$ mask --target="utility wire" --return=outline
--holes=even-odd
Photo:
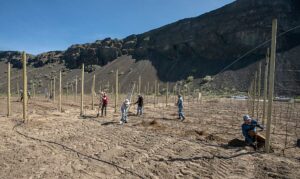
[[[270,42],[271,42],[272,39],[270,39],[262,43],[254,48],[250,50],[240,57],[238,58],[230,64],[228,65],[224,68],[218,73],[215,76],[221,73],[222,73],[232,66],[234,64],[238,62],[243,59],[243,58],[247,56],[259,48],[265,45]],[[277,37],[277,39],[291,31],[296,30],[294,29],[300,28],[300,25],[299,25],[297,26],[296,26],[284,32],[279,34]]]

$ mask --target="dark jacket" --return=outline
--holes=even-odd
[[[140,96],[135,104],[138,104],[139,107],[143,107],[144,102],[143,104],[143,98],[144,97]]]
[[[245,136],[245,140],[248,144],[252,144],[254,142],[254,138],[249,135],[249,132],[252,131],[256,132],[256,127],[258,127],[262,129],[263,129],[263,127],[259,125],[257,121],[252,119],[250,124],[248,124],[244,123],[242,126],[242,131],[244,138]]]

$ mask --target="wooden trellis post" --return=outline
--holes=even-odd
[[[55,100],[56,96],[56,77],[54,77],[53,80],[53,102],[55,102],[56,98]]]
[[[252,110],[252,115],[251,113],[252,116],[250,117],[254,117],[255,113],[255,105],[256,97],[256,93],[257,87],[256,89],[257,83],[257,70],[255,73],[254,83],[253,81],[254,86],[253,84],[253,90],[252,95],[253,95]]]
[[[23,69],[23,120],[26,121],[27,119],[27,73],[26,64],[27,66],[26,53],[24,52],[22,53]]]
[[[84,64],[82,64],[82,68],[81,81],[81,103],[80,107],[81,105],[80,115],[83,116],[84,114],[83,115],[84,109],[83,110],[84,101],[83,103],[84,99]]]
[[[166,108],[168,106],[168,102],[169,92],[169,83],[167,81],[166,92]]]
[[[118,72],[118,68],[116,71],[115,87],[115,107],[114,105],[115,109],[114,111],[116,114],[117,110],[118,96],[119,91],[119,87]]]
[[[258,77],[257,92],[257,100],[258,98],[257,105],[257,119],[259,119],[259,111],[260,105],[259,107],[260,101],[261,87],[261,62],[259,62],[258,69]]]
[[[33,96],[35,99],[36,93],[35,88],[35,84],[34,82],[32,88],[33,86]]]
[[[270,137],[272,118],[272,109],[273,99],[274,87],[275,69],[276,48],[277,29],[277,19],[274,19],[272,23],[272,35],[271,52],[270,67],[269,80],[269,84],[268,105],[267,124],[266,139],[265,148],[267,153],[271,152],[270,151],[270,145],[271,135]]]
[[[92,100],[92,110],[94,110],[94,101],[95,87],[95,73],[93,76],[92,86],[91,90]]]
[[[74,93],[74,83],[72,81],[71,86],[71,91],[73,95]]]
[[[17,94],[19,98],[20,96],[20,90],[19,85],[19,81],[18,79],[17,86]]]
[[[161,95],[160,94],[160,83],[158,81],[157,86],[157,96]]]
[[[157,88],[157,80],[155,80],[155,85],[154,89],[155,87],[154,92],[154,108],[156,104]]]
[[[67,84],[66,89],[66,99],[68,102],[69,90],[69,82],[67,82],[66,86]]]
[[[107,82],[107,91],[108,95],[110,91],[110,85],[108,80]]]
[[[7,116],[10,116],[11,114],[11,80],[10,82],[11,77],[11,73],[10,62],[8,62],[7,69],[7,81],[8,85],[7,92]]]
[[[53,100],[53,82],[51,77],[50,82],[50,95],[52,98]]]
[[[139,79],[137,80],[139,80],[138,93],[139,94],[141,94],[141,75],[139,75]]]
[[[248,89],[248,98],[247,102],[248,108],[248,114],[252,114],[252,93],[253,89],[252,91],[253,85],[253,81],[251,81],[250,86]]]
[[[62,75],[60,70],[59,75],[59,112],[62,112]]]
[[[147,90],[146,94],[149,95],[150,84],[148,80],[147,85]]]
[[[269,65],[269,59],[270,50],[268,47],[266,57],[265,71],[264,76],[264,92],[263,107],[263,111],[262,124],[263,126],[266,120],[267,106],[266,108],[267,97],[268,85],[268,81]]]
[[[75,84],[75,102],[77,102],[77,98],[78,88],[78,78],[76,75]]]

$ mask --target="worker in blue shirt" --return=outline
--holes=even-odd
[[[178,112],[179,118],[178,119],[182,121],[186,119],[185,118],[183,111],[183,99],[181,95],[179,93],[178,98],[178,100],[176,104],[178,108]]]
[[[257,127],[263,130],[264,128],[260,125],[259,125],[257,121],[253,119],[251,119],[249,115],[244,115],[246,116],[243,116],[244,123],[242,125],[242,131],[243,135],[245,138],[245,142],[249,145],[254,147],[255,148],[257,147],[254,144],[255,141],[256,143],[256,135],[257,131],[256,127]]]

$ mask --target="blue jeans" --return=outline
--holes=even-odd
[[[178,108],[179,118],[181,119],[182,118],[186,118],[184,117],[183,108],[181,107]]]
[[[143,107],[142,106],[138,106],[137,109],[137,115],[142,115],[143,113]]]
[[[123,122],[127,122],[127,110],[123,109],[121,109],[121,115],[122,113],[121,121]]]

